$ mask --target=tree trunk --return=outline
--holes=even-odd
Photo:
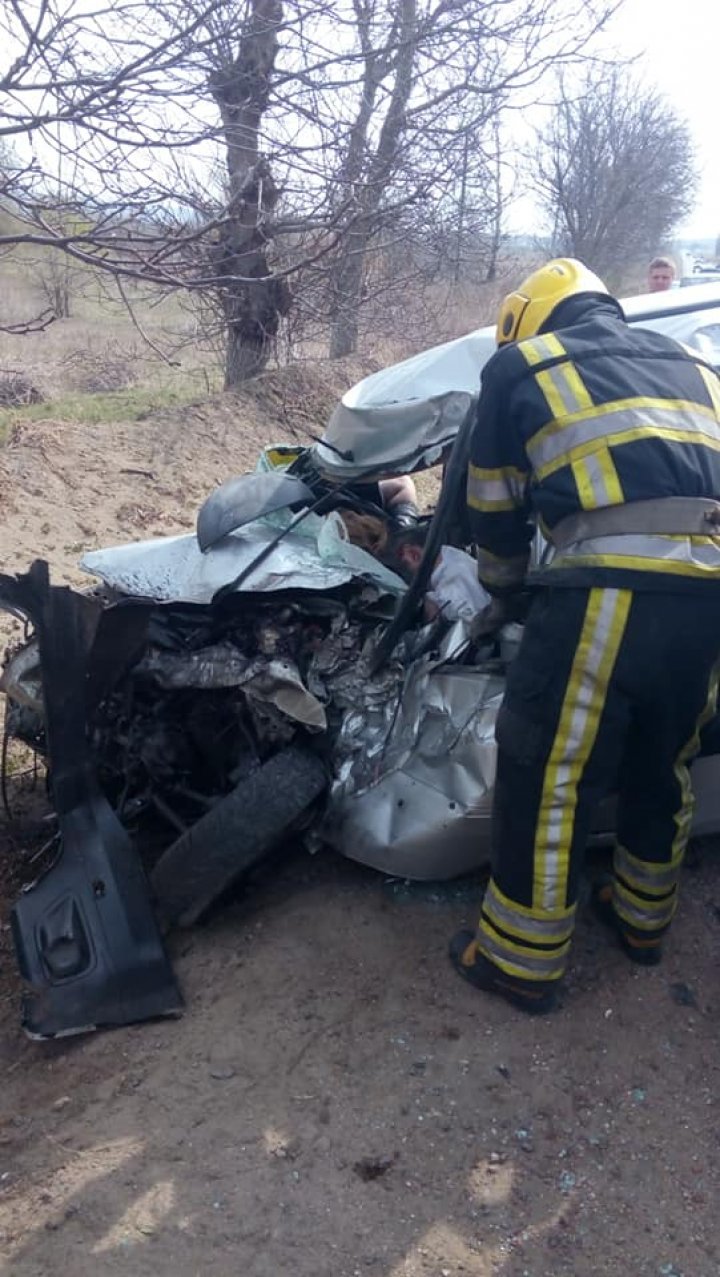
[[[494,202],[491,223],[491,234],[487,269],[485,279],[486,284],[496,281],[498,260],[503,237],[503,198],[501,165],[502,161],[501,141],[499,127],[499,122],[496,116],[493,122],[493,131],[494,149],[492,159],[492,186]]]
[[[336,360],[356,352],[359,332],[359,316],[363,290],[365,259],[369,237],[366,230],[359,228],[347,236],[334,271],[333,288],[333,320],[330,338],[329,357]]]
[[[466,217],[469,148],[469,134],[466,130],[463,143],[463,154],[461,176],[460,196],[459,201],[455,259],[453,274],[453,282],[457,285],[460,281],[462,273],[464,240]]]
[[[224,389],[233,390],[265,369],[270,351],[268,342],[259,341],[254,344],[249,342],[242,328],[227,324]]]
[[[387,184],[395,171],[399,149],[406,125],[406,110],[412,93],[414,68],[417,55],[417,0],[397,0],[396,15],[394,82],[386,115],[379,133],[376,149],[365,166],[362,152],[367,149],[377,84],[378,67],[384,60],[384,53],[372,49],[369,28],[360,32],[365,61],[364,93],[351,136],[351,145],[343,176],[353,197],[346,233],[332,272],[332,321],[329,350],[330,357],[336,359],[355,352],[358,340],[360,307],[362,302],[366,258]]]
[[[271,353],[281,317],[289,311],[291,296],[286,284],[273,276],[266,257],[270,244],[270,226],[278,195],[267,160],[259,154],[260,128],[268,104],[278,45],[278,31],[284,18],[282,0],[251,0],[248,15],[240,35],[236,58],[221,63],[212,77],[210,86],[222,117],[232,212],[224,222],[213,256],[218,278],[219,299],[226,326],[225,389],[232,389],[263,370]]]

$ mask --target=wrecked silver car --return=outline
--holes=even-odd
[[[487,328],[369,377],[343,396],[320,442],[307,449],[275,447],[262,453],[256,472],[222,484],[199,511],[196,534],[119,546],[86,554],[82,564],[96,583],[86,594],[50,584],[46,565],[38,562],[23,577],[0,577],[0,604],[31,621],[35,635],[7,660],[0,685],[7,698],[7,731],[45,756],[58,823],[58,855],[50,871],[16,902],[12,922],[19,963],[30,988],[24,1010],[25,1028],[43,1037],[178,1012],[182,1002],[161,941],[165,928],[194,923],[255,863],[294,831],[391,875],[413,878],[451,878],[487,860],[494,767],[494,726],[517,633],[478,637],[468,619],[424,621],[422,602],[434,562],[444,544],[461,545],[466,463],[480,369],[494,349],[493,330]],[[387,518],[363,485],[440,464],[446,469],[418,571],[410,583],[348,538],[343,510]],[[712,286],[628,302],[629,319],[668,331],[720,364],[720,290]],[[696,763],[697,833],[720,829],[716,757]],[[612,829],[612,806],[598,813],[598,836]]]

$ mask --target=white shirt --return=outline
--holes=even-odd
[[[439,608],[448,620],[471,620],[491,602],[491,597],[478,580],[476,561],[465,552],[455,547],[447,545],[442,547],[431,576],[427,598]]]

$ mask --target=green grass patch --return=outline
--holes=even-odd
[[[217,385],[206,384],[204,379],[193,379],[176,386],[137,386],[115,391],[92,393],[70,393],[42,403],[10,408],[0,408],[0,443],[5,441],[13,425],[18,422],[43,420],[62,421],[77,424],[99,424],[141,420],[156,411],[177,407],[196,401],[221,388],[221,380],[218,375]]]

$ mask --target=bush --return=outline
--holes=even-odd
[[[69,352],[63,362],[63,369],[67,385],[74,390],[84,393],[93,394],[124,389],[133,385],[137,382],[136,360],[132,354],[116,348],[107,347],[103,350],[97,351],[79,349]]]
[[[35,384],[23,373],[11,370],[0,373],[0,407],[19,407],[44,402],[44,396]]]

